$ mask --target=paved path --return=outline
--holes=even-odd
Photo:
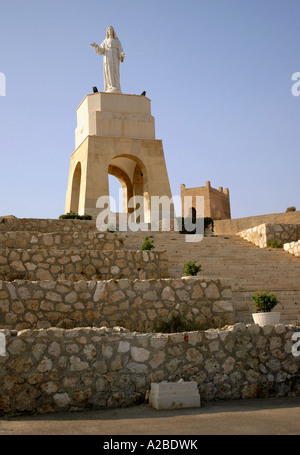
[[[261,399],[207,402],[197,409],[190,409],[165,411],[158,411],[146,405],[142,405],[130,408],[110,409],[69,413],[61,413],[8,418],[0,420],[0,435],[300,435],[300,397],[294,398],[283,398]]]

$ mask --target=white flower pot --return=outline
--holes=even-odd
[[[252,316],[255,324],[257,324],[262,327],[266,325],[275,325],[279,323],[280,319],[280,312],[260,312],[258,313],[253,313]]]

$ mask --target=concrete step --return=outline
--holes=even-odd
[[[197,260],[202,266],[202,274],[208,277],[229,278],[234,292],[254,292],[258,290],[272,290],[281,292],[282,310],[286,318],[290,320],[298,320],[299,312],[297,308],[300,289],[300,258],[290,255],[282,250],[272,249],[262,249],[236,236],[219,236],[211,235],[205,236],[201,242],[186,242],[186,236],[176,232],[127,232],[111,234],[107,244],[103,240],[105,236],[97,230],[95,221],[67,220],[9,220],[4,223],[0,223],[0,246],[9,248],[13,250],[17,247],[31,248],[47,252],[54,248],[64,250],[67,258],[70,254],[70,250],[74,247],[82,252],[97,250],[116,249],[116,241],[120,242],[120,235],[123,242],[117,246],[126,250],[139,250],[146,235],[154,241],[155,251],[166,249],[168,253],[169,263],[169,273],[171,277],[179,277],[183,275],[183,264],[190,260]],[[240,295],[237,304],[237,311],[241,316],[249,315],[249,304]],[[285,297],[284,292],[291,293]]]
[[[284,290],[276,288],[271,291],[275,293],[279,300],[278,304],[273,311],[279,311],[281,314],[281,322],[289,324],[300,325],[300,290]],[[254,311],[254,303],[251,296],[256,294],[256,290],[252,292],[248,291],[233,291],[233,304],[236,310],[236,317],[242,322],[252,322],[252,314]]]

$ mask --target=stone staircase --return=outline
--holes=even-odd
[[[236,236],[205,236],[200,243],[187,243],[184,235],[174,232],[155,232],[148,235],[153,239],[155,247],[159,249],[165,248],[168,252],[169,260],[169,273],[172,278],[182,276],[183,264],[190,260],[195,260],[203,266],[200,274],[206,277],[220,277],[230,279],[233,292],[233,303],[235,307],[237,320],[243,322],[252,322],[253,303],[251,296],[258,291],[269,290],[275,292],[281,302],[276,309],[281,312],[281,321],[286,323],[299,325],[300,321],[300,259],[292,256],[280,249],[262,249]],[[137,248],[147,233],[143,232],[133,233],[127,232],[125,242],[126,248]]]
[[[56,249],[64,250],[66,256],[72,252],[67,250],[75,245],[78,250],[89,250],[89,256],[97,251],[122,249],[129,250],[138,250],[144,238],[148,236],[154,240],[155,250],[168,250],[170,277],[181,277],[184,263],[190,260],[196,260],[203,266],[200,275],[209,278],[226,278],[230,280],[233,292],[233,302],[235,309],[237,321],[252,323],[253,304],[251,297],[256,291],[269,290],[277,294],[280,302],[277,308],[281,313],[281,322],[300,325],[300,259],[292,256],[282,250],[268,249],[261,249],[236,236],[205,236],[201,242],[186,242],[185,236],[177,232],[129,232],[110,234],[102,244],[103,234],[98,232],[94,221],[62,220],[31,220],[9,219],[4,222],[0,220],[0,249],[33,249],[46,251]]]

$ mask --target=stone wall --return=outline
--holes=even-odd
[[[0,357],[0,414],[47,413],[62,411],[76,411],[88,408],[117,407],[134,405],[145,401],[152,382],[185,380],[197,382],[202,400],[249,398],[300,395],[300,381],[299,377],[300,359],[292,354],[292,334],[300,329],[295,327],[280,325],[261,328],[257,325],[246,325],[239,323],[220,330],[178,333],[174,334],[148,334],[132,333],[120,328],[84,328],[67,330],[55,328],[14,332],[6,330],[6,356]]]
[[[169,320],[173,314],[180,314],[184,320],[192,323],[203,324],[207,327],[220,327],[234,322],[234,317],[231,299],[232,294],[230,284],[227,280],[212,279],[206,280],[194,277],[177,279],[141,280],[132,281],[127,279],[103,281],[81,281],[76,283],[68,281],[38,281],[34,282],[18,280],[11,282],[0,282],[0,327],[19,330],[30,328],[48,328],[52,326],[67,328],[80,326],[107,327],[121,326],[134,331],[149,332],[155,330],[160,320]]]
[[[15,230],[6,232],[0,231],[0,248],[42,249],[47,249],[51,248],[60,249],[66,249],[68,248],[90,250],[119,250],[124,248],[125,235],[121,233],[103,233],[91,231],[59,232],[47,233],[43,232],[17,231]]]
[[[291,254],[295,255],[296,257],[300,257],[300,240],[296,241],[298,242],[285,243],[284,246],[284,250]]]
[[[97,231],[95,220],[87,220],[65,219],[43,219],[6,217],[0,217],[0,231],[20,231],[43,232],[56,232],[87,231]]]
[[[300,224],[300,211],[293,211],[293,212],[270,214],[262,215],[246,217],[227,220],[216,220],[214,223],[214,235],[235,235],[239,232],[252,228],[261,224],[269,223],[282,224]]]
[[[77,281],[84,279],[88,280],[95,279],[102,280],[114,278],[147,279],[164,277],[168,277],[168,256],[166,251],[156,251],[112,250],[103,251],[101,250],[95,250],[67,249],[69,250],[57,249],[38,250],[32,249],[0,249],[0,279],[11,281],[15,279],[34,280],[54,280],[59,279]]]
[[[246,230],[238,233],[239,236],[261,248],[266,248],[268,245],[268,241],[273,240],[277,240],[283,244],[288,242],[297,241],[300,237],[300,224],[281,224],[265,223]]]

